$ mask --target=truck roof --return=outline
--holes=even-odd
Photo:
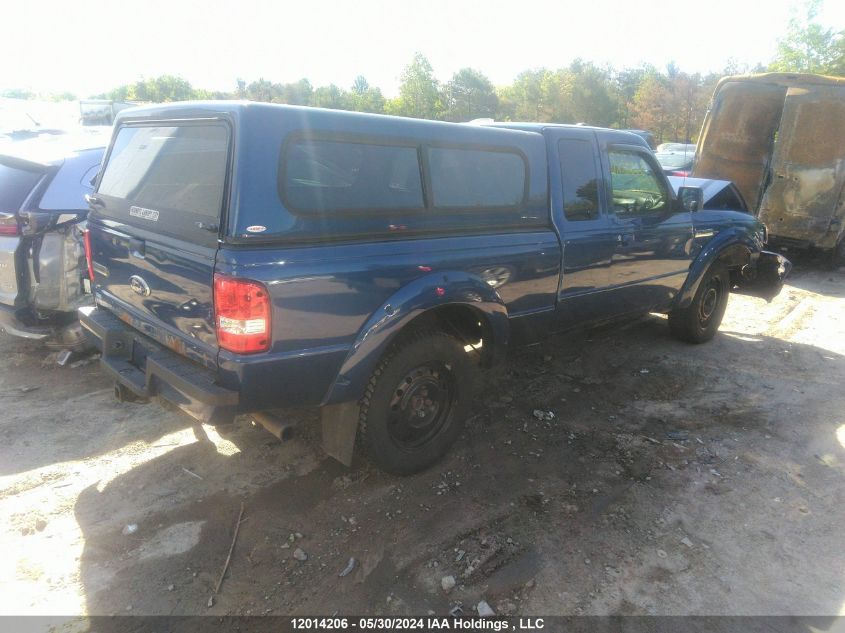
[[[315,123],[330,119],[335,122],[345,119],[363,133],[369,133],[382,125],[385,133],[398,135],[405,131],[416,131],[412,136],[424,135],[427,130],[437,134],[450,133],[456,135],[455,142],[465,142],[474,138],[480,142],[501,143],[505,144],[539,131],[514,128],[508,129],[465,123],[456,123],[404,117],[302,106],[238,100],[210,100],[167,103],[134,107],[123,110],[116,117],[115,124],[135,120],[178,119],[228,115],[240,119],[260,118],[265,121],[274,115],[306,118]]]
[[[541,133],[546,129],[553,128],[567,128],[583,130],[590,130],[594,131],[605,139],[621,143],[641,145],[648,147],[648,143],[640,136],[630,131],[607,128],[595,126],[554,123],[532,122],[496,122],[488,124],[483,124],[492,127],[498,127],[504,129],[530,131]]]

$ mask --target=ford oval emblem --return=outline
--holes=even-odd
[[[145,280],[141,277],[137,275],[132,275],[129,279],[129,285],[132,290],[139,295],[144,296],[148,296],[151,294],[151,290],[149,286]]]

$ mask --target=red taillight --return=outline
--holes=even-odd
[[[0,213],[0,235],[11,236],[15,236],[20,234],[20,228],[17,215],[13,213]]]
[[[93,254],[91,244],[90,230],[86,229],[83,233],[83,240],[88,272],[89,278],[92,284],[93,284],[95,278],[93,264]]]
[[[238,353],[254,353],[266,351],[270,346],[271,324],[271,303],[267,289],[263,284],[249,280],[214,274],[214,301],[218,343],[221,348]]]
[[[669,175],[679,177],[687,177],[691,174],[690,173],[689,171],[674,171],[669,174]]]

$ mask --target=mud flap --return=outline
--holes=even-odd
[[[757,258],[742,271],[742,276],[733,292],[739,294],[760,297],[769,302],[780,293],[785,280],[792,268],[791,262],[780,254],[768,251],[762,251]]]
[[[346,466],[351,466],[359,419],[359,406],[357,402],[350,402],[325,406],[321,408],[321,427],[324,452]]]

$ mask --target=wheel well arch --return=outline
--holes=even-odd
[[[691,303],[700,282],[706,272],[714,262],[719,262],[728,267],[731,277],[732,283],[736,282],[742,268],[749,263],[755,250],[755,246],[751,236],[744,232],[737,229],[730,229],[724,231],[705,245],[692,264],[685,283],[674,299],[673,308],[685,308]]]
[[[436,329],[456,337],[466,345],[471,346],[478,353],[482,366],[487,367],[493,364],[496,356],[494,350],[497,346],[507,342],[496,340],[496,334],[494,328],[487,314],[468,304],[452,303],[431,308],[412,318],[395,336],[390,345],[399,344],[419,330],[424,329]]]
[[[751,258],[751,249],[743,243],[735,243],[727,246],[718,253],[716,260],[724,264],[729,268],[740,268],[748,264]]]

